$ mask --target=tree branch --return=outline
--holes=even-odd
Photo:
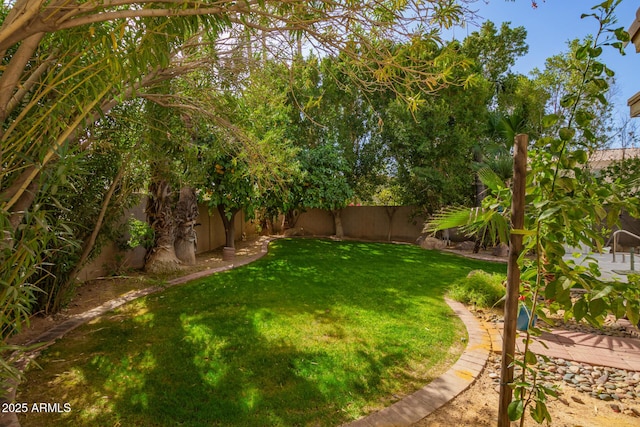
[[[57,139],[54,145],[50,147],[37,168],[35,169],[29,174],[13,196],[4,204],[0,205],[0,209],[5,210],[9,210],[16,203],[27,188],[35,179],[39,174],[40,169],[48,163],[53,157],[57,150],[76,130],[84,120],[89,113],[102,98],[110,91],[111,87],[110,86],[104,90],[102,95],[85,106],[84,110],[69,126],[66,131],[61,134]]]
[[[0,29],[0,43],[12,34],[18,33],[22,32],[32,19],[36,17],[41,7],[44,3],[44,0],[18,0],[5,19]],[[35,31],[27,34],[23,34],[20,39],[21,41],[39,31]],[[9,46],[0,48],[3,52]]]
[[[49,68],[49,67],[57,58],[59,52],[56,48],[30,75],[25,82],[19,85],[18,89],[8,103],[6,107],[5,115],[4,117],[0,116],[0,120],[5,120],[8,115],[16,108],[28,93],[29,93],[36,83]],[[4,103],[0,101],[0,108]]]
[[[98,217],[95,221],[94,227],[90,236],[84,241],[82,253],[67,281],[66,286],[71,282],[75,280],[80,271],[86,262],[95,245],[96,240],[101,229],[107,212],[108,207],[115,191],[123,176],[126,168],[125,166],[126,162],[123,162],[121,165],[108,190],[104,197]]]
[[[8,110],[7,105],[16,88],[28,62],[31,60],[38,46],[45,33],[37,33],[30,36],[23,41],[11,59],[8,65],[0,77],[0,122],[4,122],[8,114]]]

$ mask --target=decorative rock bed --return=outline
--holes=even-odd
[[[538,363],[536,369],[539,375],[537,379],[547,386],[558,386],[560,393],[558,399],[562,400],[562,389],[569,387],[590,397],[611,403],[610,406],[613,411],[640,418],[640,371],[632,371],[610,367],[599,366],[556,358],[549,358],[545,361],[542,357],[538,357]],[[616,321],[612,316],[608,317],[600,328],[596,328],[588,324],[578,323],[571,319],[565,321],[561,316],[553,316],[552,319],[555,323],[552,328],[583,332],[604,336],[631,338],[640,338],[639,330],[626,320]],[[501,355],[495,355],[489,359],[486,368],[495,386],[495,390],[499,393],[500,369]],[[495,312],[483,313],[481,309],[476,315],[480,314],[488,323],[503,323],[503,317]],[[521,369],[515,366],[515,376],[521,373]],[[550,325],[542,324],[541,329],[551,329]]]
[[[596,366],[560,359],[549,358],[547,362],[539,357],[537,368],[540,380],[546,385],[550,387],[554,385],[559,387],[559,398],[562,399],[562,389],[568,387],[597,399],[612,402],[612,411],[624,413],[628,415],[640,417],[640,372],[636,372],[613,368]],[[500,356],[494,356],[489,361],[487,368],[495,386],[495,390],[499,392],[500,373]],[[516,377],[521,372],[516,366]]]

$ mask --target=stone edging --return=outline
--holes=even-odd
[[[45,332],[29,342],[25,346],[39,345],[37,349],[26,353],[16,363],[17,367],[22,371],[39,355],[41,351],[54,343],[72,330],[104,314],[138,298],[162,291],[174,286],[248,264],[266,255],[269,243],[277,238],[268,238],[262,244],[260,253],[245,258],[225,266],[201,271],[168,281],[166,285],[160,286],[154,286],[130,292],[83,313],[74,316]],[[1,413],[0,418],[0,427],[21,427],[16,413]],[[13,382],[10,386],[9,392],[6,398],[0,400],[0,402],[13,402],[20,382]]]
[[[483,370],[492,350],[492,342],[488,331],[461,303],[446,299],[445,300],[455,313],[464,323],[468,333],[468,343],[463,353],[456,363],[446,372],[424,387],[390,406],[353,422],[343,425],[343,427],[354,427],[391,426],[398,427],[411,426],[439,408],[465,390],[473,383]]]

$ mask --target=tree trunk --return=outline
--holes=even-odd
[[[344,237],[344,233],[341,218],[341,209],[334,209],[336,210],[331,210],[334,220],[335,232],[335,236],[340,239]]]
[[[272,235],[273,233],[274,225],[273,227],[274,219],[266,214],[265,215],[261,217],[260,221],[261,235]]]
[[[194,265],[196,261],[197,237],[195,230],[196,221],[199,213],[198,210],[197,199],[194,188],[189,187],[183,187],[180,192],[179,200],[177,204],[175,215],[176,225],[176,237],[174,245],[176,256],[182,263],[189,265]]]
[[[284,222],[283,227],[281,231],[284,233],[286,227],[287,228],[295,228],[297,221],[299,217],[299,211],[295,209],[291,209],[286,212],[284,216],[285,221]]]
[[[20,196],[12,207],[10,212],[9,221],[14,232],[17,230],[18,226],[22,223],[26,211],[28,211],[35,200],[40,187],[37,181],[34,180],[28,184],[25,191]]]
[[[176,227],[171,206],[171,194],[169,184],[164,180],[154,181],[150,184],[150,195],[148,200],[146,209],[147,219],[155,234],[155,244],[148,254],[145,264],[145,271],[152,273],[163,273],[175,271],[179,269],[180,261],[177,257],[175,251],[174,246],[176,235]]]
[[[221,216],[225,230],[225,247],[235,248],[235,217],[239,210],[232,211],[230,218],[226,215],[224,205],[218,205],[218,210]]]
[[[482,202],[485,196],[486,189],[480,178],[478,171],[476,171],[474,175],[475,199],[475,207],[482,207]],[[477,148],[479,149],[474,150],[473,156],[474,158],[474,162],[479,165],[483,162],[483,155],[481,149]]]
[[[387,241],[391,241],[392,231],[392,224],[393,218],[395,214],[397,211],[398,207],[394,206],[386,206],[385,208],[389,222],[388,223]]]
[[[474,175],[475,185],[475,205],[478,209],[482,207],[482,202],[485,196],[486,189],[480,178],[478,171],[476,171]],[[476,234],[475,239],[475,243],[473,253],[479,253],[484,240],[485,229],[482,229],[480,233]],[[474,151],[474,160],[477,164],[481,164],[483,160],[483,156],[482,152],[479,148]]]
[[[504,327],[501,367],[498,421],[498,427],[510,427],[508,408],[512,400],[513,391],[511,387],[514,377],[514,365],[517,333],[516,328],[517,322],[520,281],[520,268],[518,261],[522,251],[523,234],[517,234],[512,231],[510,235],[510,242],[507,277],[507,286],[504,311]],[[524,229],[527,155],[528,135],[520,134],[515,137],[513,168],[514,172],[511,211],[511,230],[519,230]]]

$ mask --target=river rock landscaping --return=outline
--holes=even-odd
[[[615,412],[622,412],[628,415],[640,417],[640,372],[636,372],[608,367],[597,366],[554,358],[547,358],[546,362],[539,356],[537,370],[541,379],[549,386],[556,386],[559,392],[559,398],[562,402],[562,388],[570,387],[580,392],[600,400],[612,402],[611,409]],[[500,368],[501,356],[493,356],[487,366],[488,374],[495,384],[495,391],[499,392]],[[516,368],[516,376],[522,372]]]

